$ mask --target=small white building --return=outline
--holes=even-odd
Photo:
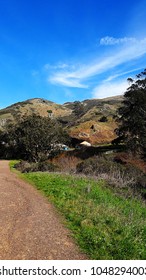
[[[84,141],[80,143],[80,145],[88,147],[92,146],[91,145],[89,142],[85,141]]]

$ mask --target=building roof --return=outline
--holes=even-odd
[[[89,146],[91,146],[91,144],[89,143],[90,142],[84,141],[80,143],[80,145]]]

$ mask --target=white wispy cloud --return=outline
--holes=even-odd
[[[115,79],[128,74],[133,73],[137,71],[138,72],[139,70],[140,72],[142,68],[140,67],[136,68],[133,68],[130,70],[122,72],[109,76],[105,81],[105,82],[109,82]]]
[[[137,41],[136,38],[131,37],[115,38],[113,37],[107,36],[100,39],[100,45],[116,45],[126,43],[135,43]]]
[[[52,65],[48,63],[44,65],[43,68],[45,70],[51,70],[64,69],[69,67],[69,65],[65,63],[58,63],[54,65]]]
[[[76,73],[62,72],[60,73],[56,73],[56,74],[49,77],[48,81],[52,83],[57,85],[61,85],[69,87],[78,88],[88,88],[88,85],[86,85],[82,83],[81,82],[79,78],[77,78]]]
[[[61,69],[58,68],[58,69],[49,75],[48,80],[48,82],[55,84],[64,86],[69,87],[84,88],[88,88],[90,84],[89,83],[89,79],[93,78],[93,77],[103,73],[107,73],[108,71],[112,69],[112,70],[121,65],[125,63],[127,64],[132,61],[132,62],[146,54],[146,38],[145,38],[141,40],[137,40],[133,38],[133,40],[129,38],[129,43],[121,47],[117,50],[113,49],[113,53],[109,55],[109,53],[108,52],[106,56],[96,59],[91,63],[87,63],[86,65],[70,66],[68,65],[67,70],[65,67]],[[119,75],[120,76],[121,75],[115,72],[115,78]],[[111,81],[114,77],[112,78],[109,77]],[[127,40],[128,42],[128,37]]]
[[[108,97],[117,95],[121,95],[124,94],[124,93],[128,87],[128,82],[124,80],[118,80],[120,81],[112,82],[107,82],[103,83],[100,85],[94,88],[92,92],[92,98],[103,98],[108,96]]]

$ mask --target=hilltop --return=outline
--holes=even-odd
[[[0,128],[3,129],[7,121],[10,120],[14,121],[18,118],[20,119],[25,115],[29,115],[34,113],[43,116],[48,116],[53,119],[56,119],[67,130],[71,137],[85,140],[89,141],[93,144],[108,143],[115,137],[114,130],[116,128],[116,124],[114,118],[117,109],[120,105],[123,98],[123,96],[116,96],[108,98],[102,99],[91,99],[85,100],[81,102],[77,101],[73,102],[68,102],[61,105],[45,99],[39,98],[30,99],[22,102],[15,103],[10,106],[0,110]]]

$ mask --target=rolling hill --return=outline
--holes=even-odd
[[[0,110],[0,128],[4,129],[6,122],[10,120],[14,122],[17,118],[21,119],[24,115],[37,114],[44,116],[48,116],[53,119],[56,119],[68,132],[72,138],[78,138],[76,139],[86,140],[94,144],[109,143],[115,136],[114,129],[116,128],[116,124],[114,118],[117,109],[120,105],[123,98],[123,96],[116,96],[108,98],[102,99],[93,99],[85,100],[81,102],[77,101],[73,102],[68,102],[61,105],[41,98],[37,98],[31,99],[21,102],[16,103],[6,108]]]

